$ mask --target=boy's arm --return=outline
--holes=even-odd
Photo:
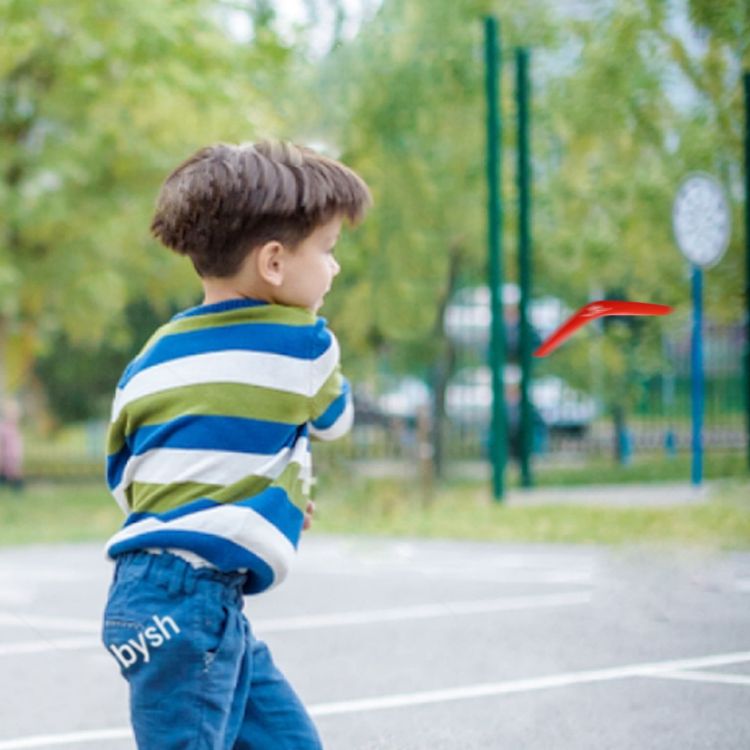
[[[346,378],[342,375],[339,360],[339,347],[335,336],[325,327],[318,334],[324,336],[328,343],[325,353],[317,360],[316,368],[319,372],[312,382],[321,384],[311,395],[311,405],[309,426],[312,439],[331,441],[343,436],[349,431],[353,423],[354,410],[350,386]]]
[[[322,440],[334,440],[344,435],[352,428],[354,412],[351,391],[348,381],[338,371],[326,391],[321,392],[313,401],[319,404],[329,403],[324,411],[310,420],[310,434],[312,438]],[[319,405],[315,411],[320,411]]]

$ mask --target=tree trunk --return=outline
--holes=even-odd
[[[447,281],[442,295],[439,299],[434,330],[435,340],[439,342],[439,349],[433,373],[432,437],[434,470],[436,478],[443,478],[445,469],[445,437],[447,426],[446,422],[445,399],[448,383],[455,370],[456,360],[456,346],[446,334],[444,323],[445,312],[450,300],[457,288],[462,258],[462,245],[456,241],[449,248],[449,257]]]

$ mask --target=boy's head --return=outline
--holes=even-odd
[[[252,250],[274,244],[292,252],[311,238],[315,240],[320,229],[335,227],[344,217],[354,225],[362,219],[371,202],[370,192],[362,179],[347,167],[310,149],[283,142],[262,142],[238,146],[221,144],[202,149],[176,168],[162,186],[151,228],[155,236],[171,249],[190,258],[202,278],[229,278],[238,273]]]

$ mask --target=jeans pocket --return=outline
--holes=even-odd
[[[217,660],[221,658],[226,652],[239,645],[237,635],[239,613],[224,604],[210,604],[205,607],[202,625],[202,645],[204,665],[204,671],[209,671]]]
[[[139,623],[134,620],[115,616],[109,616],[105,613],[102,634],[102,640],[105,647],[113,656],[117,662],[124,677],[128,678],[131,668],[148,659],[147,642],[145,635],[145,628]]]
[[[137,586],[125,584],[115,586],[111,592],[103,616],[102,642],[117,661],[125,678],[129,680],[136,674],[142,671],[142,667],[156,661],[163,661],[165,651],[180,650],[186,640],[181,632],[184,622],[184,613],[177,602],[165,597],[160,590],[151,590],[145,585]],[[186,654],[179,654],[178,658],[184,658]]]

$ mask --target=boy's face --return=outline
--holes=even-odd
[[[278,294],[278,300],[284,304],[306,308],[316,313],[323,304],[326,293],[330,290],[333,280],[341,269],[333,254],[334,247],[338,239],[342,223],[342,216],[336,216],[328,222],[319,226],[293,250],[286,250],[284,264],[284,279]]]

